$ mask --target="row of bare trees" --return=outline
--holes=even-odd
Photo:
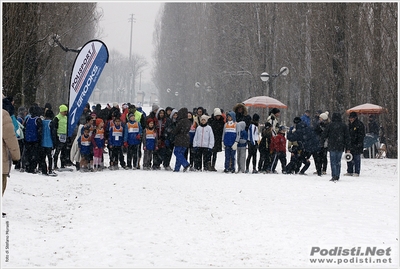
[[[3,56],[2,60],[3,80],[3,94],[14,97],[16,107],[22,105],[29,106],[35,102],[43,105],[47,102],[57,105],[68,102],[69,83],[71,68],[76,56],[75,52],[66,52],[55,46],[51,36],[58,35],[62,44],[70,48],[78,48],[97,35],[97,23],[102,14],[97,13],[96,3],[24,3],[2,3],[3,13]]]
[[[98,9],[96,3],[3,3],[3,93],[7,96],[13,96],[17,107],[23,105],[28,107],[34,103],[43,105],[47,102],[57,106],[63,103],[68,103],[70,76],[73,64],[80,47],[90,40],[101,37],[102,33],[98,26],[99,21],[102,17],[102,10]],[[109,61],[105,68],[96,86],[102,90],[98,92],[101,99],[118,101],[133,100],[135,91],[135,81],[147,63],[143,56],[133,54],[129,58],[116,51],[110,51]],[[57,46],[53,39],[55,35],[66,51]]]
[[[288,105],[288,109],[282,111],[282,121],[289,125],[294,117],[302,114],[306,108],[314,112],[318,110],[339,111],[345,116],[345,109],[364,103],[374,103],[387,108],[389,112],[380,116],[380,123],[386,132],[389,157],[397,157],[398,94],[397,89],[397,14],[398,8],[397,3],[264,3],[220,3],[205,2],[201,3],[165,3],[158,19],[154,33],[155,59],[154,82],[158,88],[161,102],[164,106],[168,105],[194,107],[203,106],[212,111],[215,106],[230,110],[237,103],[256,95],[268,95],[278,99]],[[290,70],[288,76],[272,79],[267,83],[261,81],[260,75],[263,71],[275,75],[284,66]]]

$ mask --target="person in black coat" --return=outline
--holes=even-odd
[[[189,131],[191,126],[191,122],[188,118],[188,109],[184,107],[179,110],[177,114],[178,114],[176,126],[172,132],[175,137],[175,141],[174,154],[176,158],[176,163],[173,172],[179,172],[181,164],[184,168],[183,172],[186,172],[190,165],[188,161],[185,159],[184,154],[186,150],[190,145],[190,140]]]
[[[306,165],[301,169],[300,174],[304,175],[306,171],[310,165],[310,158],[314,153],[318,151],[319,140],[313,129],[301,120],[296,124],[295,129],[290,129],[287,135],[287,139],[292,142],[295,141],[297,142],[301,150],[300,157],[301,162]]]
[[[211,163],[211,167],[209,171],[217,171],[215,168],[217,158],[217,154],[218,152],[222,152],[222,140],[223,130],[225,122],[220,109],[219,108],[215,108],[211,118],[209,118],[208,123],[211,127],[214,135],[214,139],[215,141],[214,146],[212,150]]]
[[[356,112],[351,112],[349,116],[349,124],[348,124],[350,139],[350,152],[353,156],[353,160],[347,163],[347,171],[346,176],[359,176],[360,172],[361,162],[361,154],[363,153],[364,147],[365,127],[363,123],[359,120]]]
[[[341,158],[344,151],[350,152],[350,138],[348,126],[342,121],[340,113],[334,111],[331,123],[325,128],[321,136],[321,139],[328,139],[328,150],[330,154],[330,160],[332,175],[331,181],[336,182],[340,179],[341,163]]]

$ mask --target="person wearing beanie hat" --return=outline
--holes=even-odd
[[[96,128],[98,126],[102,123],[104,123],[104,122],[101,118],[97,118],[95,124],[96,122]]]
[[[119,108],[119,104],[117,102],[113,102],[113,107],[118,108]]]
[[[68,107],[64,104],[63,104],[59,106],[59,110],[60,112],[55,116],[54,121],[55,127],[57,131],[56,148],[53,158],[54,168],[55,170],[58,169],[58,159],[60,155],[61,168],[65,168],[66,165],[70,163],[69,157],[69,153],[67,147],[67,115]]]
[[[341,114],[335,111],[332,116],[331,121],[326,127],[322,133],[321,136],[322,139],[328,139],[328,149],[330,158],[330,162],[332,175],[331,181],[336,183],[340,177],[341,165],[341,161],[342,155],[344,151],[350,152],[350,138],[349,131],[348,127],[342,120]]]
[[[249,169],[250,161],[252,160],[253,169],[252,174],[258,173],[258,172],[256,168],[257,162],[257,154],[258,146],[260,141],[258,124],[260,117],[256,112],[255,114],[253,114],[252,120],[248,129],[248,155],[246,161],[246,168],[245,173],[249,173]]]
[[[211,166],[208,171],[212,171],[216,172],[217,170],[215,167],[217,159],[218,152],[222,152],[222,137],[225,121],[223,117],[222,112],[220,108],[214,108],[212,116],[208,119],[208,123],[213,131],[214,139],[215,140],[211,155]]]
[[[159,108],[160,107],[156,104],[153,104],[152,107],[152,112],[156,113]]]
[[[68,111],[68,107],[65,105],[63,104],[59,106],[59,112],[61,112],[59,113],[66,112]]]
[[[215,116],[221,116],[222,114],[221,110],[219,108],[215,108],[213,114]]]
[[[326,112],[322,113],[320,113],[319,118],[318,124],[314,126],[314,131],[316,134],[318,138],[319,144],[319,149],[313,154],[313,158],[315,163],[315,165],[317,171],[313,173],[319,176],[325,175],[327,170],[327,166],[328,160],[327,161],[328,144],[328,140],[325,138],[324,140],[321,136],[323,132],[326,128],[330,122],[328,117],[329,113],[327,110]]]
[[[195,171],[209,171],[211,167],[211,153],[214,146],[215,141],[211,126],[210,127],[207,123],[209,117],[203,114],[200,118],[200,125],[196,129],[193,141],[193,146],[195,153],[194,163],[194,167]]]
[[[329,119],[328,118],[329,112],[327,111],[325,112],[320,114],[319,117],[323,120],[325,121]]]
[[[349,120],[348,127],[350,138],[350,147],[349,149],[351,154],[353,155],[353,159],[347,163],[347,172],[344,176],[354,176],[358,177],[360,175],[361,165],[361,155],[364,150],[365,126],[358,118],[356,112],[351,112],[349,116]]]

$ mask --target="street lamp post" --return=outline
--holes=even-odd
[[[279,72],[280,73],[274,74],[268,74],[267,72],[263,72],[260,77],[262,81],[267,82],[268,82],[267,90],[266,95],[267,96],[269,96],[269,89],[271,88],[272,91],[272,84],[274,79],[282,75],[285,76],[289,74],[289,69],[286,67],[282,67]]]

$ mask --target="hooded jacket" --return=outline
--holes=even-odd
[[[348,127],[345,123],[342,122],[341,116],[338,112],[333,113],[333,114],[331,123],[326,127],[321,136],[322,139],[328,139],[328,151],[338,151],[342,152],[350,148],[350,137]]]
[[[172,133],[175,137],[175,146],[188,148],[190,145],[190,140],[189,131],[192,124],[188,118],[188,109],[184,107],[179,110],[178,113],[177,121],[176,126],[173,130]]]
[[[3,161],[2,168],[2,174],[8,174],[10,170],[11,164],[11,160],[17,161],[21,158],[20,153],[18,141],[14,132],[11,118],[8,112],[3,109],[2,124],[2,137],[3,141],[2,148],[2,157]]]
[[[236,142],[237,137],[236,118],[235,113],[232,111],[231,111],[227,114],[232,117],[232,121],[228,121],[225,123],[223,132],[222,139],[223,142],[226,147],[232,147],[232,145]]]

